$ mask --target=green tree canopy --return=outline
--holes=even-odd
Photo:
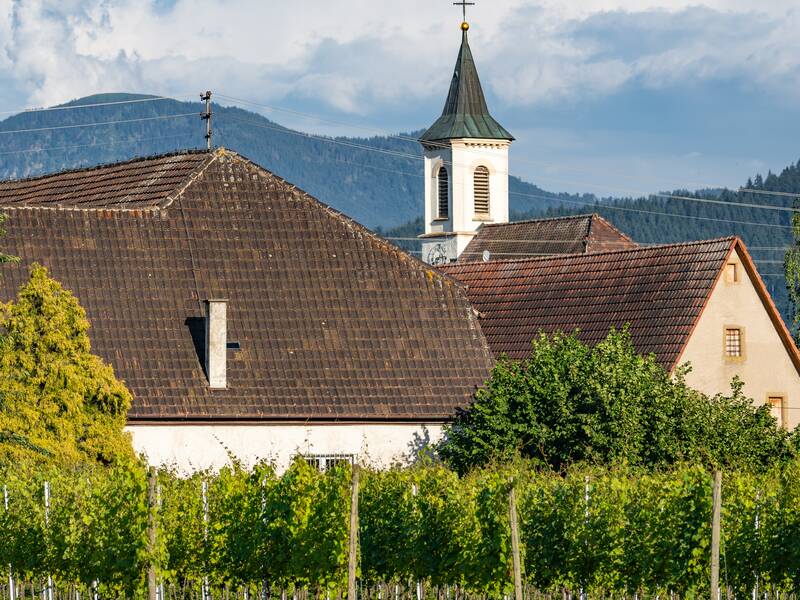
[[[7,254],[0,252],[0,264],[7,263],[15,263],[19,262],[19,257]],[[3,214],[0,214],[0,237],[4,236],[6,232],[2,226],[5,222],[7,220],[7,216]]]
[[[134,455],[128,434],[123,431],[132,397],[123,384],[114,377],[113,368],[91,353],[88,321],[75,296],[49,277],[45,267],[33,265],[28,282],[20,289],[16,301],[0,307],[0,430],[5,434],[0,440],[0,461],[36,456],[41,460],[45,450],[53,461],[67,464],[86,461],[110,464],[132,459]],[[14,443],[22,438],[26,443]]]
[[[755,407],[742,393],[742,383],[734,381],[730,395],[706,396],[686,386],[683,370],[672,376],[657,363],[654,356],[638,356],[627,331],[612,331],[606,339],[592,348],[581,342],[575,334],[540,335],[534,342],[530,357],[523,361],[499,360],[488,384],[477,392],[471,405],[447,428],[438,450],[445,461],[462,473],[493,460],[506,460],[518,454],[559,470],[578,462],[649,467],[659,467],[692,460],[711,465],[758,469],[793,454],[789,434],[779,428],[768,407]]]

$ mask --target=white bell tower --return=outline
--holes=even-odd
[[[420,140],[424,149],[425,191],[425,232],[422,236],[422,259],[431,264],[441,264],[454,261],[460,256],[481,225],[488,223],[507,223],[509,219],[508,168],[508,155],[513,136],[490,115],[481,86],[468,41],[468,22],[462,24],[462,43],[444,110],[441,117],[423,135]]]

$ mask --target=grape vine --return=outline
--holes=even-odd
[[[464,596],[500,597],[514,592],[508,495],[513,485],[516,491],[525,589],[543,593],[582,592],[590,597],[621,595],[688,597],[708,592],[712,476],[702,468],[687,466],[660,473],[584,468],[562,475],[538,471],[519,462],[480,470],[462,477],[438,464],[363,473],[359,494],[359,579],[367,589],[411,590],[431,598],[453,589]],[[83,468],[69,472],[41,466],[14,465],[0,470],[4,503],[0,508],[0,568],[9,569],[19,598],[41,593],[50,579],[57,588],[112,598],[146,597],[148,565],[155,565],[157,580],[171,599],[194,598],[201,587],[214,599],[245,591],[251,595],[303,590],[316,598],[335,598],[346,590],[348,553],[351,468],[345,464],[321,473],[299,458],[283,475],[264,464],[249,470],[235,467],[183,477],[161,470],[153,510],[157,543],[149,543],[150,503],[147,472],[120,468]],[[733,595],[797,593],[800,580],[800,462],[767,474],[725,473],[723,491],[722,579]],[[50,489],[50,506],[45,509],[45,481]]]

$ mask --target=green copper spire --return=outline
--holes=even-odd
[[[461,138],[495,139],[512,141],[514,137],[491,116],[484,96],[475,64],[468,42],[468,26],[465,22],[462,26],[462,42],[449,92],[442,116],[422,135],[421,141],[426,142],[442,141]]]

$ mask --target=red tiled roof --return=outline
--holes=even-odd
[[[209,152],[187,152],[187,153],[167,155],[60,173],[29,179],[5,181],[0,182],[0,204],[7,206],[78,208],[152,208],[168,201],[181,185],[185,184],[195,170],[199,168],[210,159]]]
[[[469,262],[482,261],[485,250],[496,259],[512,259],[559,254],[575,254],[627,249],[638,247],[635,242],[597,214],[589,214],[563,217],[529,220],[503,224],[489,224],[481,227],[459,258],[459,262]]]
[[[21,204],[17,183],[0,186],[0,210],[9,216],[2,250],[23,257],[21,266],[5,265],[0,286],[7,300],[26,279],[29,263],[36,261],[48,266],[52,276],[75,293],[89,315],[93,351],[111,363],[135,396],[129,418],[140,421],[205,419],[430,421],[449,418],[487,377],[493,359],[462,287],[286,182],[234,153],[219,151],[209,154],[179,154],[38,179],[51,191],[28,194],[31,203]],[[228,297],[228,340],[239,342],[242,350],[228,352],[228,390],[210,391],[203,369],[197,331],[202,331],[203,299]],[[126,199],[135,192],[138,199],[133,205]],[[51,208],[55,202],[72,208]]]
[[[691,334],[729,255],[737,242],[736,237],[691,243],[650,247],[611,252],[530,259],[457,264],[441,267],[442,271],[464,283],[473,306],[481,313],[481,327],[495,355],[506,354],[515,360],[529,356],[532,339],[541,332],[570,331],[580,330],[579,337],[591,345],[606,337],[611,327],[621,328],[629,323],[634,345],[640,353],[654,353],[662,365],[669,369],[673,368]]]

